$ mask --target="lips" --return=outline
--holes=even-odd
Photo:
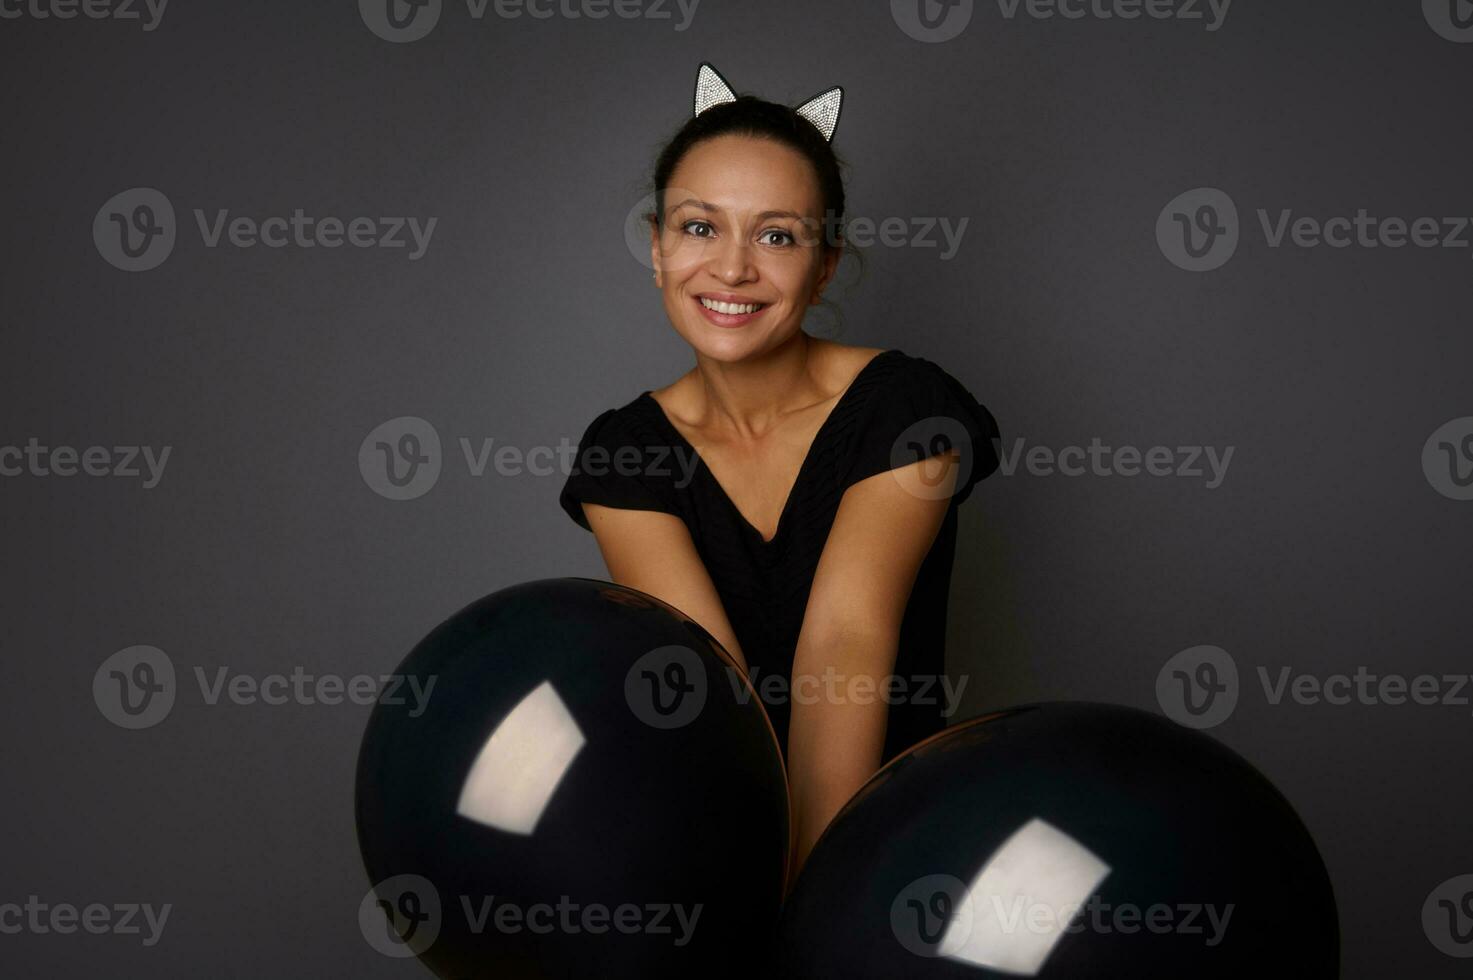
[[[702,313],[710,322],[723,327],[735,327],[744,325],[759,316],[769,305],[764,303],[736,296],[709,294],[695,297],[695,302]]]
[[[705,308],[727,315],[742,315],[760,311],[766,304],[757,301],[725,296],[701,295],[696,298]]]

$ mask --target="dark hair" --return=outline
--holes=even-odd
[[[816,175],[821,199],[822,248],[852,254],[862,263],[863,256],[842,233],[845,212],[844,163],[817,127],[790,107],[748,95],[740,95],[733,101],[716,105],[687,120],[661,150],[655,164],[653,176],[654,209],[645,215],[647,222],[657,228],[665,209],[665,193],[671,177],[680,161],[698,143],[721,136],[734,135],[773,140],[796,151],[809,161]],[[824,299],[821,305],[832,306],[831,301]]]

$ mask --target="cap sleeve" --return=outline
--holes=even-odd
[[[997,450],[999,433],[994,417],[961,383],[932,361],[912,356],[904,370],[898,371],[870,399],[865,416],[856,433],[849,467],[840,484],[843,488],[874,475],[928,458],[955,447],[962,452],[953,499],[959,504],[968,498],[974,485],[998,469],[1000,461]]]
[[[621,509],[658,511],[679,514],[667,483],[657,478],[655,466],[649,464],[654,458],[643,444],[620,419],[618,409],[610,409],[596,416],[585,431],[579,444],[574,465],[561,490],[559,503],[573,520],[587,530],[592,530],[581,504],[588,502]]]

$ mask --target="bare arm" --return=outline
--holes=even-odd
[[[846,490],[817,568],[795,654],[788,759],[794,818],[794,841],[789,882],[794,882],[812,848],[832,818],[881,765],[889,705],[880,694],[893,669],[904,612],[919,569],[943,521],[955,485],[957,453],[953,451],[860,480]],[[843,681],[825,685],[826,672]]]
[[[698,554],[686,524],[675,515],[662,512],[614,508],[585,502],[583,507],[613,582],[651,594],[679,609],[706,629],[736,660],[743,673],[748,673],[747,663],[712,580]]]

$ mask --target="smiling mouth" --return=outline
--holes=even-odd
[[[725,315],[744,315],[754,313],[766,308],[768,304],[754,303],[743,304],[722,302],[701,297],[697,297],[699,302],[707,309]]]

